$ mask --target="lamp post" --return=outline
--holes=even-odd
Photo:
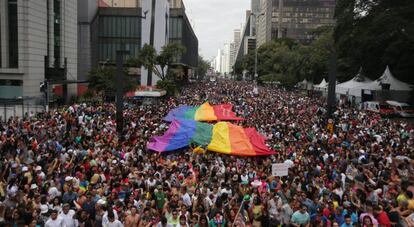
[[[257,39],[257,27],[256,29],[256,39],[255,52],[255,56],[254,73],[254,81],[257,82],[258,75],[257,72],[258,53],[257,50],[258,50]],[[252,14],[255,18],[255,22],[257,25],[257,19],[261,16],[266,15],[263,13],[258,14],[256,13],[252,13],[251,16]]]

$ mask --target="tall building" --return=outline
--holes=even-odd
[[[335,22],[334,18],[335,0],[261,0],[261,10],[265,15],[258,19],[258,44],[259,46],[268,41],[275,38],[288,37],[306,43],[313,38],[307,33],[311,30],[321,26],[329,25],[333,25]]]
[[[77,52],[78,48],[77,43],[77,0],[46,0],[38,1],[16,0],[0,0],[0,47],[1,51],[0,60],[0,99],[14,99],[20,97],[27,103],[40,104],[44,102],[44,98],[39,88],[40,83],[45,81],[46,79],[51,81],[49,88],[52,92],[53,87],[59,87],[58,92],[66,98],[77,94],[76,85],[67,85],[64,81],[78,79],[77,66]]]
[[[234,29],[233,34],[233,42],[234,44],[236,49],[239,48],[241,40],[241,30],[239,29]]]
[[[146,3],[152,3],[152,1],[139,1],[135,0],[136,4],[131,7],[125,7],[119,6],[113,7],[109,4],[104,4],[100,3],[96,13],[91,23],[91,57],[92,67],[100,65],[114,65],[115,63],[117,50],[129,50],[130,53],[128,57],[137,57],[140,49],[146,43],[152,44],[158,52],[162,46],[170,42],[180,43],[186,48],[186,52],[178,60],[176,66],[184,71],[182,73],[184,77],[191,77],[194,73],[197,66],[198,50],[198,40],[193,30],[186,14],[184,5],[182,0],[171,0],[168,5],[160,3],[167,3],[168,1],[156,1],[154,17],[154,27],[152,28],[152,7]],[[133,70],[139,78],[141,85],[155,85],[159,78],[152,73],[151,75],[152,79],[148,81],[148,70],[138,68]],[[111,0],[99,0],[107,3]]]
[[[251,13],[255,15],[259,15],[261,12],[260,4],[260,0],[251,0],[251,10],[250,8]],[[251,17],[251,32],[250,32],[254,37],[256,34],[257,29],[256,26],[257,26],[256,17]]]
[[[225,43],[227,44],[224,44],[223,52],[222,65],[223,65],[222,72],[224,74],[229,74],[231,72],[231,68],[232,66],[230,60],[231,48],[231,44],[229,43]]]
[[[214,63],[215,67],[214,70],[217,72],[222,73],[223,71],[223,54],[221,49],[218,49],[217,54],[215,58],[215,65]]]
[[[256,44],[256,38],[252,33],[251,25],[252,21],[251,19],[253,15],[249,13],[245,15],[247,15],[246,22],[245,26],[244,26],[242,31],[240,34],[240,42],[236,49],[235,48],[235,53],[234,60],[232,66],[232,68],[236,61],[240,61],[243,57],[244,56],[252,51],[254,51]]]
[[[233,70],[233,67],[235,63],[236,57],[235,59],[236,51],[236,50],[234,42],[231,42],[230,45],[230,72],[234,71]]]

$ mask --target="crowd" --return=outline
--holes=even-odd
[[[205,84],[193,84],[182,89],[180,97],[164,98],[152,105],[143,105],[139,102],[127,105],[124,113],[125,121],[123,136],[119,138],[116,132],[114,104],[78,104],[52,111],[47,114],[30,114],[23,118],[10,118],[0,124],[0,226],[95,227],[129,227],[166,226],[170,227],[281,226],[362,226],[414,226],[413,168],[414,150],[414,129],[412,124],[403,121],[384,119],[377,115],[346,106],[339,106],[333,115],[334,128],[332,133],[326,127],[324,102],[321,98],[309,97],[298,92],[262,86],[256,93],[252,84],[224,80]],[[268,157],[237,157],[213,153],[195,154],[188,148],[178,151],[161,154],[146,150],[146,144],[151,136],[162,134],[169,126],[161,120],[171,109],[181,104],[199,105],[206,101],[213,104],[232,103],[237,114],[246,119],[238,124],[248,127],[254,127],[267,138],[267,145],[279,153]],[[289,167],[289,176],[277,177],[271,175],[272,163],[286,163]]]

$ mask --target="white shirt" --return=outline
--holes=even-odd
[[[64,212],[61,212],[58,217],[59,218],[61,218],[66,227],[76,227],[77,225],[76,220],[72,217],[75,215],[75,211],[73,210],[69,210],[67,214],[64,214]]]
[[[124,227],[124,225],[118,220],[114,220],[114,222],[108,222],[108,224],[106,225],[103,226],[105,227]]]
[[[191,199],[191,198],[188,193],[187,193],[183,195],[182,198],[183,202],[187,207],[191,207],[192,204]]]
[[[57,219],[53,220],[51,218],[45,223],[45,227],[67,227],[64,224],[63,220],[62,219],[58,217]]]
[[[104,226],[108,226],[109,222],[108,216],[108,212],[106,210],[102,218],[102,225]],[[116,210],[113,210],[115,220],[118,220],[118,215]]]

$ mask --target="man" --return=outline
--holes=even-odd
[[[108,221],[107,227],[124,227],[124,226],[120,221],[115,219],[115,216],[113,212],[109,211],[108,213],[108,217],[109,223]]]
[[[75,208],[74,201],[76,201],[78,197],[77,193],[74,192],[72,186],[69,186],[68,191],[64,193],[62,199],[63,203],[68,203],[71,207]]]
[[[130,210],[131,213],[126,217],[125,222],[125,227],[132,227],[137,226],[140,221],[140,217],[138,213],[137,212],[137,208],[133,206]]]
[[[52,210],[51,213],[51,215],[49,219],[45,224],[45,227],[64,227],[65,225],[62,219],[60,218],[58,218],[58,212],[56,210]]]
[[[173,210],[171,215],[168,215],[167,218],[167,224],[169,224],[173,226],[175,226],[179,224],[179,217],[178,212],[177,210]]]
[[[351,216],[347,214],[346,216],[345,214],[345,220],[343,224],[342,223],[341,227],[353,227],[353,222],[352,224]]]
[[[182,192],[182,200],[184,204],[188,207],[191,207],[192,205],[191,197],[189,195],[187,191],[187,190],[186,186],[182,186],[181,190],[182,188],[181,194]]]
[[[296,227],[305,226],[309,226],[310,219],[310,215],[308,214],[306,205],[302,204],[300,210],[294,212],[291,218],[292,225]]]
[[[378,225],[382,227],[391,227],[391,223],[389,218],[386,212],[385,212],[381,206],[375,206],[374,211],[374,213],[378,222]]]
[[[64,223],[66,227],[76,227],[77,225],[77,220],[76,220],[72,217],[75,215],[75,211],[70,209],[70,205],[68,204],[64,204],[64,205],[61,212],[58,217],[63,220],[63,224]]]

